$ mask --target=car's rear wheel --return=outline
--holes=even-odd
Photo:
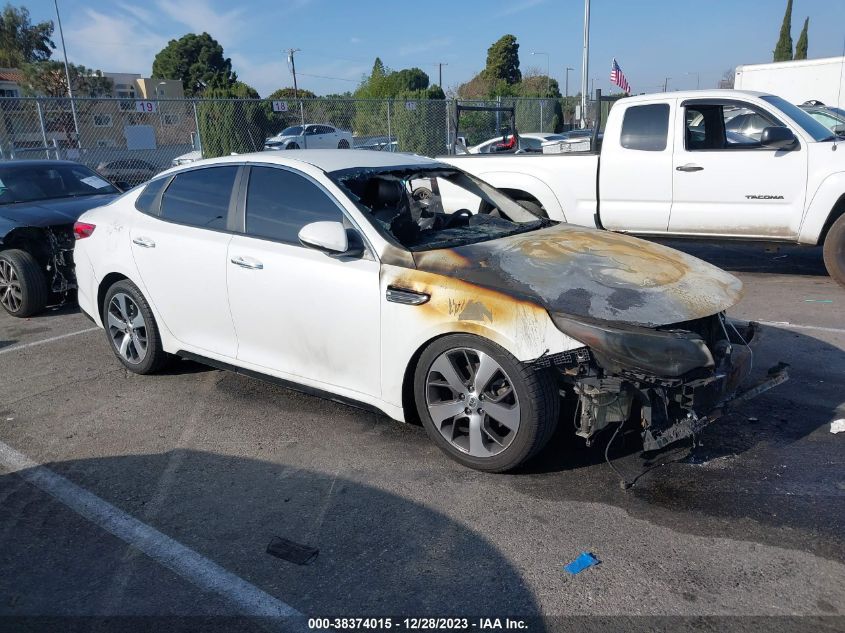
[[[156,372],[166,364],[169,357],[163,348],[157,325],[149,305],[136,285],[127,280],[121,280],[112,285],[107,292],[102,309],[104,327],[111,347],[120,362],[132,372],[140,374],[148,374]]]
[[[845,214],[843,214],[832,225],[825,239],[823,247],[823,255],[826,268],[830,276],[840,284],[845,286]]]
[[[290,142],[286,147],[287,150],[293,150],[300,149],[300,146],[295,142]]]
[[[557,424],[559,412],[559,396],[552,376],[545,370],[540,371],[519,362],[502,347],[483,338],[471,335],[455,334],[436,340],[422,353],[415,372],[414,388],[418,413],[430,438],[453,459],[466,466],[488,472],[503,472],[513,469],[533,456],[548,442]]]
[[[338,149],[349,149],[350,145],[347,139],[341,139],[338,143]]]
[[[21,318],[28,317],[41,312],[47,304],[49,296],[46,277],[36,259],[26,251],[18,249],[11,249],[0,252],[0,304],[10,315]]]

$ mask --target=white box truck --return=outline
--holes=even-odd
[[[840,97],[845,100],[845,73],[843,69],[845,57],[826,58],[761,64],[744,65],[736,67],[734,88],[738,90],[763,92],[777,95],[796,105],[813,100],[822,102],[826,105],[842,107]]]

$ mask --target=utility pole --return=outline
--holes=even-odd
[[[443,89],[442,78],[442,67],[444,66],[448,66],[448,63],[444,63],[440,62],[441,63],[437,63],[438,69],[438,86],[442,89]]]
[[[62,47],[64,59],[65,72],[67,84],[67,90],[70,101],[73,120],[76,138],[77,148],[81,147],[80,141],[79,128],[76,109],[72,89],[67,55],[58,5],[58,0],[54,0]]]
[[[700,89],[700,72],[691,71],[686,73],[688,75],[695,75],[696,77],[696,89]]]
[[[589,64],[589,43],[590,21],[590,0],[585,0],[584,30],[583,39],[582,67],[581,72],[581,119],[580,123],[582,128],[586,127],[587,92],[588,86]]]
[[[663,88],[663,92],[667,92],[668,90],[668,83],[671,78],[672,77],[666,77],[664,81]]]
[[[294,85],[295,99],[298,99],[298,89],[296,76],[294,56],[295,52],[300,52],[300,49],[296,48],[287,49],[288,57],[288,61],[290,65],[293,78]]]
[[[565,71],[566,75],[565,84],[565,97],[568,98],[569,94],[568,85],[569,87],[569,73],[570,71],[574,71],[574,68],[568,67],[566,67]]]

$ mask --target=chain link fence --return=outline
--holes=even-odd
[[[236,153],[262,151],[266,140],[288,127],[308,124],[329,125],[352,134],[352,148],[413,153],[434,156],[448,153],[456,132],[456,100],[366,100],[321,98],[290,100],[165,100],[32,98],[0,98],[0,159],[69,159],[89,165],[114,181],[134,186],[176,163]],[[566,111],[563,99],[501,99],[490,101],[459,101],[464,104],[514,107],[516,128],[521,132],[555,132],[571,128],[573,113]],[[497,113],[475,112],[462,114],[459,133],[470,146],[500,135],[506,122]]]

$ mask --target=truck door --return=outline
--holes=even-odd
[[[647,233],[666,233],[672,201],[672,128],[670,124],[671,100],[660,103],[636,104],[626,107],[620,121],[611,114],[602,145],[600,165],[600,217],[605,228],[624,232]]]
[[[785,125],[772,113],[749,102],[717,99],[698,99],[682,103],[676,115],[676,128],[684,131],[675,138],[673,200],[669,229],[672,233],[708,236],[736,236],[779,239],[796,238],[806,194],[807,168],[807,150],[799,145],[789,150],[761,147],[760,137],[764,127]]]

